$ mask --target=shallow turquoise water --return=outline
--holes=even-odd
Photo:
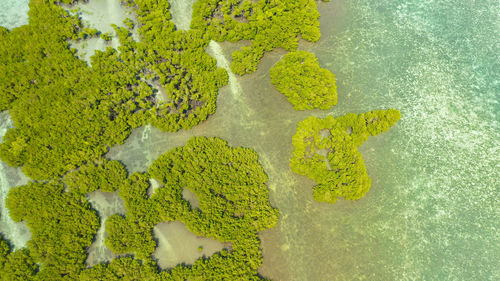
[[[113,148],[108,157],[124,161],[130,170],[144,170],[157,156],[173,147],[181,145],[192,135],[214,135],[227,139],[231,145],[243,145],[257,150],[263,165],[270,178],[271,202],[281,210],[279,226],[261,234],[264,252],[264,264],[260,270],[263,275],[278,280],[500,280],[500,104],[500,2],[492,0],[473,1],[445,0],[335,0],[320,5],[323,38],[316,44],[302,44],[301,48],[314,51],[322,64],[336,74],[339,88],[339,103],[330,113],[336,115],[393,107],[402,110],[402,120],[387,133],[369,140],[361,148],[372,182],[372,188],[365,198],[355,202],[339,202],[333,205],[315,203],[311,197],[312,182],[291,172],[288,165],[292,137],[297,122],[309,115],[324,116],[322,112],[295,112],[282,96],[275,91],[269,82],[268,69],[284,54],[281,50],[266,56],[257,73],[232,80],[230,86],[221,91],[217,113],[191,131],[168,134],[148,127],[137,129],[123,146]],[[231,44],[222,44],[222,54],[216,45],[208,51],[218,55],[218,62],[230,57]],[[0,24],[7,26],[9,21],[0,13]],[[0,0],[0,5],[15,2]]]
[[[322,40],[313,48],[322,63],[336,73],[341,95],[338,107],[343,111],[364,111],[374,108],[394,107],[401,109],[403,118],[398,125],[384,140],[375,139],[363,147],[363,154],[373,181],[372,191],[350,215],[334,212],[343,218],[320,217],[320,223],[328,224],[332,219],[339,220],[337,227],[343,243],[336,252],[351,262],[333,261],[332,275],[340,274],[338,279],[361,279],[365,276],[372,280],[500,280],[500,118],[500,1],[468,1],[434,0],[416,1],[344,0],[322,5]]]

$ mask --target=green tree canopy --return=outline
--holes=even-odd
[[[16,187],[10,190],[5,204],[10,211],[10,215],[14,221],[26,221],[27,225],[31,231],[32,237],[28,244],[33,261],[43,263],[39,276],[48,276],[53,275],[51,280],[57,280],[56,276],[68,276],[68,278],[76,278],[77,274],[85,268],[85,261],[87,256],[86,249],[90,246],[99,225],[99,219],[95,211],[90,208],[90,204],[80,195],[64,191],[64,186],[60,181],[44,183],[31,182],[24,186]]]
[[[24,173],[33,179],[40,180],[56,179],[79,166],[94,162],[107,152],[110,146],[123,143],[133,128],[149,123],[163,130],[172,131],[191,128],[215,112],[218,89],[227,83],[227,73],[222,69],[216,67],[216,61],[203,50],[209,42],[199,30],[176,31],[170,18],[168,1],[143,0],[139,1],[127,1],[137,13],[138,24],[137,30],[142,40],[138,43],[132,39],[131,30],[123,26],[113,26],[121,46],[116,50],[109,47],[104,51],[96,51],[91,58],[91,66],[79,58],[75,49],[71,49],[72,40],[84,40],[99,31],[84,27],[77,15],[73,15],[58,5],[60,1],[32,0],[29,5],[29,24],[12,30],[0,29],[0,110],[8,110],[16,128],[9,129],[0,148],[0,158],[12,166],[22,166]],[[165,96],[161,97],[157,92],[159,87],[165,89]],[[131,27],[130,21],[126,21],[124,25]]]
[[[283,48],[291,51],[297,48],[299,38],[315,43],[320,38],[319,15],[315,0],[286,0],[264,1],[240,0],[198,0],[193,7],[193,16],[191,24],[191,28],[203,31],[206,37],[218,41],[229,41],[234,42],[242,40],[250,40],[251,44],[233,52],[231,70],[235,73],[241,75],[254,72],[265,52],[271,51],[275,48]]]
[[[258,156],[254,151],[247,148],[231,148],[224,140],[217,138],[195,137],[188,141],[186,145],[167,152],[154,161],[147,173],[134,173],[120,186],[119,193],[124,201],[127,211],[126,217],[116,215],[109,218],[106,224],[107,235],[106,244],[117,253],[134,253],[140,257],[147,257],[152,254],[156,245],[151,235],[153,226],[159,222],[182,221],[188,229],[197,235],[209,237],[222,241],[232,243],[232,251],[223,250],[207,259],[199,259],[190,269],[180,266],[172,269],[172,275],[190,279],[199,276],[218,279],[256,278],[256,271],[262,261],[257,232],[276,225],[278,218],[278,211],[270,206],[266,184],[267,177],[258,161]],[[197,197],[200,203],[199,208],[194,208],[182,197],[183,188],[191,190]],[[152,177],[162,185],[151,196],[147,195]]]
[[[314,188],[313,195],[314,199],[321,202],[334,203],[339,197],[348,200],[354,200],[359,199],[367,193],[371,184],[361,155],[358,150],[359,146],[371,136],[377,135],[388,130],[401,118],[400,111],[393,109],[388,110],[377,110],[357,115],[352,113],[336,118],[329,116],[323,119],[309,117],[298,124],[297,131],[292,140],[294,150],[290,163],[292,170],[296,173],[305,175],[319,183]]]
[[[118,161],[111,161],[104,159],[100,162],[87,164],[65,175],[64,182],[69,189],[70,190],[76,193],[86,194],[97,190],[101,190],[107,192],[115,192],[119,184],[127,179],[127,171],[124,165]]]
[[[287,54],[277,63],[270,70],[271,81],[278,91],[285,95],[296,110],[316,109],[317,108],[325,110],[337,104],[337,89],[334,75],[329,70],[321,68],[317,59],[314,54],[304,51],[295,51]]]
[[[262,253],[257,232],[276,226],[279,214],[270,204],[266,183],[268,178],[259,162],[256,152],[247,148],[229,146],[226,141],[218,138],[196,137],[188,141],[186,145],[167,152],[154,161],[147,173],[134,173],[127,177],[118,161],[107,161],[86,166],[69,174],[63,179],[46,182],[31,182],[27,185],[13,188],[8,195],[6,204],[14,221],[26,221],[32,232],[32,239],[28,243],[28,248],[9,253],[8,245],[0,239],[0,276],[20,276],[26,280],[83,280],[223,280],[260,280],[257,270],[262,263]],[[170,270],[159,272],[151,256],[157,246],[151,231],[156,223],[180,221],[197,236],[204,236],[231,243],[230,249],[224,249],[208,258],[200,258],[191,266],[179,265]],[[123,257],[115,259],[108,264],[99,264],[91,268],[86,268],[87,248],[91,245],[99,226],[99,221],[96,213],[82,194],[98,189],[118,190],[126,209],[126,216],[115,214],[108,218],[105,225],[107,234],[105,244],[116,254],[132,254],[135,258]],[[188,188],[197,196],[200,203],[199,208],[193,208],[182,195],[183,188]],[[152,177],[161,184],[152,194],[148,194]]]

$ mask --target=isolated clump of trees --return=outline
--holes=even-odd
[[[293,137],[292,142],[294,149],[290,163],[292,170],[296,173],[304,175],[319,183],[314,187],[313,194],[314,199],[321,202],[333,203],[339,198],[350,200],[360,199],[368,192],[371,182],[358,147],[371,136],[377,135],[388,130],[401,118],[400,111],[393,109],[388,110],[377,110],[361,114],[350,113],[336,118],[329,116],[323,119],[309,117],[298,124],[296,133]]]
[[[115,192],[119,184],[127,179],[127,171],[124,165],[118,161],[111,161],[104,159],[99,162],[89,163],[65,175],[63,181],[70,191],[75,193],[84,194],[90,193],[99,190],[106,192]]]
[[[330,108],[337,103],[337,89],[334,75],[327,69],[321,68],[317,59],[314,54],[304,51],[295,51],[287,54],[277,63],[271,68],[270,73],[271,81],[278,91],[285,95],[296,110],[303,110],[320,109],[325,110]]]

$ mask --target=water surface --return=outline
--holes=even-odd
[[[500,256],[500,207],[499,194],[500,132],[499,128],[500,74],[500,1],[378,1],[350,1],[344,0],[320,5],[323,38],[311,48],[318,56],[321,62],[337,75],[340,97],[337,109],[359,112],[377,108],[395,107],[401,109],[403,117],[397,126],[381,138],[373,138],[361,148],[372,182],[372,189],[364,199],[353,203],[336,204],[328,211],[318,208],[314,217],[319,228],[314,231],[296,230],[321,241],[320,247],[294,247],[286,266],[292,265],[293,279],[340,280],[500,280],[499,264]],[[309,259],[295,260],[292,256],[308,256],[319,251],[323,253]]]
[[[156,225],[153,229],[154,236],[158,245],[152,257],[158,260],[158,265],[163,269],[173,268],[177,265],[182,263],[187,265],[192,264],[199,258],[204,257],[208,257],[225,248],[230,249],[230,243],[222,243],[213,239],[197,236],[188,230],[184,224],[180,222],[163,222]]]
[[[93,209],[97,211],[100,221],[100,226],[95,237],[93,242],[87,250],[88,255],[86,263],[89,267],[99,263],[111,261],[114,258],[118,257],[118,255],[114,254],[104,243],[107,233],[105,227],[106,220],[111,216],[115,214],[126,215],[126,211],[123,200],[119,197],[118,192],[110,193],[98,190],[87,194],[86,197]]]
[[[498,2],[426,1],[336,1],[320,4],[323,38],[316,44],[302,43],[301,48],[315,52],[321,64],[336,74],[339,88],[339,104],[330,111],[297,112],[270,84],[268,70],[284,53],[281,49],[267,55],[256,73],[242,77],[230,76],[230,83],[219,95],[217,113],[192,130],[175,133],[163,133],[151,127],[137,129],[123,146],[113,148],[109,156],[123,161],[134,170],[145,170],[154,159],[171,148],[182,145],[193,135],[218,136],[228,140],[231,145],[251,147],[259,153],[260,160],[269,176],[272,204],[280,209],[281,216],[277,228],[261,233],[265,264],[259,269],[263,276],[279,280],[499,280],[500,241],[498,235],[500,226],[499,181],[499,101],[498,63],[500,54],[498,36],[493,36],[499,29]],[[296,123],[308,116],[342,115],[347,112],[363,112],[391,107],[400,109],[404,117],[388,132],[370,139],[360,148],[373,183],[371,190],[363,199],[353,202],[340,201],[333,205],[321,204],[312,200],[311,189],[314,183],[304,177],[293,174],[288,165]],[[226,68],[234,45],[212,43],[207,50]]]
[[[81,19],[84,27],[97,29],[100,33],[111,35],[111,40],[108,42],[99,37],[89,38],[88,39],[75,41],[71,40],[70,43],[71,48],[75,48],[77,51],[77,56],[86,61],[90,66],[90,57],[93,56],[96,50],[104,51],[109,47],[117,49],[120,44],[112,25],[124,26],[123,22],[127,19],[135,19],[135,15],[131,9],[122,5],[119,0],[92,0],[87,3],[81,1],[75,5],[72,6],[64,5],[67,10],[78,15]],[[134,39],[139,40],[135,28],[132,33]]]

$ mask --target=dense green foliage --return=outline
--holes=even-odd
[[[106,243],[115,253],[134,253],[139,257],[148,257],[154,250],[156,245],[151,235],[153,225],[163,221],[181,221],[196,235],[214,238],[220,241],[232,243],[232,251],[224,250],[208,259],[200,259],[191,267],[179,266],[172,270],[170,278],[194,279],[202,277],[206,279],[213,278],[217,280],[228,277],[232,280],[257,278],[257,269],[262,262],[257,232],[274,226],[278,219],[278,211],[269,205],[267,188],[265,184],[267,177],[259,163],[256,152],[246,148],[231,148],[222,139],[199,137],[190,140],[185,146],[171,150],[158,158],[151,166],[148,174],[140,173],[133,174],[119,189],[119,193],[124,201],[127,211],[126,218],[116,215],[108,219],[106,223],[107,236]],[[187,201],[183,199],[182,192],[186,187],[198,197],[200,204],[199,208],[193,209]],[[151,177],[163,184],[150,198],[147,194]]]
[[[148,121],[163,130],[176,131],[182,128],[188,129],[206,119],[208,115],[215,112],[218,89],[227,83],[227,73],[222,68],[216,68],[216,61],[205,52],[204,48],[209,42],[200,31],[196,30],[185,31],[181,30],[175,30],[174,24],[169,20],[171,16],[168,11],[169,5],[168,1],[141,0],[129,3],[136,11],[140,25],[138,29],[142,42],[135,42],[135,52],[128,52],[133,63],[144,62],[141,74],[147,81],[157,82],[164,87],[169,99],[159,103],[154,107]]]
[[[191,220],[200,220],[204,223],[186,223],[190,226],[198,228],[196,232],[202,232],[208,234],[208,236],[222,239],[234,236],[237,229],[242,229],[259,231],[271,227],[276,223],[278,212],[268,204],[268,191],[265,184],[267,177],[259,163],[257,154],[253,150],[246,148],[230,148],[225,141],[217,138],[192,138],[184,147],[175,149],[159,157],[150,168],[149,172],[153,178],[166,185],[177,184],[168,188],[175,191],[175,198],[180,198],[183,188],[187,188],[196,195],[200,203],[199,209],[201,213],[197,213]],[[183,205],[177,209],[184,210]]]
[[[271,81],[278,91],[284,94],[293,105],[296,110],[316,109],[317,108],[325,110],[337,104],[337,89],[335,81],[335,76],[327,69],[321,68],[317,59],[314,54],[304,51],[295,51],[287,54],[277,63],[270,70]]]
[[[78,193],[84,194],[99,190],[107,192],[114,192],[118,188],[118,184],[126,180],[127,176],[127,171],[124,165],[117,161],[111,161],[104,159],[99,163],[90,163],[81,167],[77,170],[73,170],[65,176],[64,181],[69,190]]]
[[[392,109],[388,110],[378,110],[356,115],[352,113],[336,118],[329,116],[323,119],[309,117],[298,124],[297,131],[292,140],[294,148],[293,155],[290,161],[292,169],[295,173],[305,175],[319,183],[314,188],[313,196],[316,201],[333,203],[339,198],[350,200],[361,199],[368,191],[371,184],[362,157],[357,148],[370,136],[374,136],[386,131],[398,121],[401,116],[399,110]]]
[[[9,253],[9,248],[10,248],[8,244],[3,238],[4,237],[0,235],[0,267],[1,269],[4,265],[6,261],[8,253]]]
[[[14,221],[26,221],[31,230],[32,237],[28,244],[30,255],[36,262],[42,263],[38,276],[43,280],[58,280],[57,276],[67,276],[73,278],[85,267],[85,261],[87,256],[86,249],[90,246],[99,225],[99,219],[95,211],[91,209],[84,197],[70,192],[64,192],[64,185],[60,182],[39,183],[32,182],[27,185],[11,189],[6,200],[6,205],[10,211],[10,215]]]
[[[34,262],[30,254],[28,249],[24,249],[13,252],[10,252],[10,248],[7,242],[0,235],[0,281],[24,281],[33,280],[38,267]]]
[[[26,221],[32,232],[32,239],[28,243],[29,250],[23,249],[9,254],[7,244],[0,241],[0,275],[11,276],[32,276],[36,273],[35,280],[250,280],[260,280],[257,270],[262,263],[262,254],[257,232],[277,225],[278,211],[270,206],[268,199],[267,178],[255,152],[247,148],[232,148],[219,138],[194,137],[183,147],[176,148],[160,156],[151,166],[148,173],[135,173],[127,177],[123,165],[115,160],[85,166],[68,174],[63,180],[69,189],[64,189],[63,181],[54,181],[43,183],[32,182],[25,186],[13,188],[9,193],[6,204],[14,221]],[[195,235],[210,237],[223,242],[230,242],[232,246],[230,250],[225,249],[209,258],[201,258],[191,266],[179,265],[168,271],[159,272],[151,256],[157,245],[152,236],[152,228],[159,222],[182,221]],[[115,259],[108,264],[99,264],[91,268],[85,268],[86,250],[90,245],[99,225],[98,217],[81,194],[103,188],[113,192],[117,187],[126,209],[126,216],[114,215],[108,218],[105,225],[107,234],[105,244],[115,253],[133,254],[136,258],[124,257]],[[191,190],[199,200],[200,208],[194,208],[181,196],[184,188]],[[147,195],[152,177],[162,184],[151,196]],[[13,261],[7,266],[6,260]],[[36,262],[41,264],[39,271]]]
[[[114,253],[134,253],[137,257],[142,258],[149,257],[153,252],[157,244],[153,241],[152,230],[154,224],[160,222],[160,218],[158,215],[157,207],[153,201],[149,199],[147,192],[150,187],[149,179],[147,174],[136,173],[133,174],[119,186],[119,195],[124,202],[127,213],[126,217],[118,215],[114,215],[108,218],[106,222],[106,231],[108,234],[105,243]]]
[[[8,131],[0,148],[0,158],[12,166],[23,166],[24,173],[34,179],[40,180],[53,179],[85,163],[97,160],[113,145],[122,143],[133,128],[149,122],[163,130],[174,131],[191,128],[215,112],[215,105],[218,89],[227,83],[227,75],[223,69],[216,68],[216,62],[203,49],[208,43],[199,31],[176,31],[168,13],[168,1],[158,1],[146,0],[130,2],[138,14],[140,42],[134,42],[127,27],[113,26],[121,44],[119,52],[109,47],[105,52],[97,51],[91,59],[91,67],[76,57],[76,50],[69,48],[68,40],[83,38],[97,34],[94,29],[85,28],[79,19],[48,0],[31,0],[29,13],[30,24],[9,31],[0,27],[0,110],[8,109],[16,127]],[[163,100],[156,96],[154,85],[165,87],[167,97]],[[128,19],[124,25],[133,26]]]
[[[315,0],[279,0],[271,1],[261,0],[257,1],[247,0],[198,0],[193,7],[193,18],[191,24],[191,28],[202,30],[208,38],[218,41],[228,41],[235,42],[241,40],[250,40],[252,45],[243,47],[232,54],[233,60],[231,67],[232,72],[242,75],[253,72],[257,69],[257,65],[265,53],[271,51],[275,48],[283,48],[287,50],[296,50],[299,38],[309,41],[314,42],[320,38],[319,21],[319,13],[317,9]]]
[[[216,62],[204,50],[210,40],[252,40],[252,45],[234,53],[233,70],[241,74],[253,71],[264,53],[278,47],[290,50],[296,49],[299,36],[312,42],[319,39],[319,14],[314,0],[266,1],[233,0],[229,1],[211,0],[199,1],[195,4],[191,31],[176,30],[171,20],[168,1],[140,0],[123,1],[136,11],[138,25],[127,19],[122,26],[113,26],[120,43],[119,51],[109,48],[103,52],[97,51],[91,58],[91,67],[79,59],[75,50],[71,48],[71,40],[83,40],[97,35],[101,31],[83,26],[81,20],[56,4],[62,2],[51,0],[30,0],[29,24],[12,30],[0,29],[0,110],[8,109],[16,127],[8,131],[0,148],[0,158],[12,166],[22,166],[25,174],[36,180],[55,179],[85,163],[96,161],[113,145],[122,143],[133,128],[149,123],[163,130],[172,131],[191,128],[215,112],[218,89],[227,83],[227,73],[216,66]],[[132,39],[130,28],[136,28],[142,41],[137,42]],[[157,96],[157,85],[165,89],[166,97]],[[73,3],[77,1],[61,1],[65,3]]]
[[[99,264],[92,268],[84,271],[79,276],[78,280],[85,281],[141,281],[145,280],[150,281],[156,281],[172,280],[174,279],[161,278],[157,271],[157,268],[154,262],[150,260],[142,261],[128,257],[114,259],[108,264]]]

